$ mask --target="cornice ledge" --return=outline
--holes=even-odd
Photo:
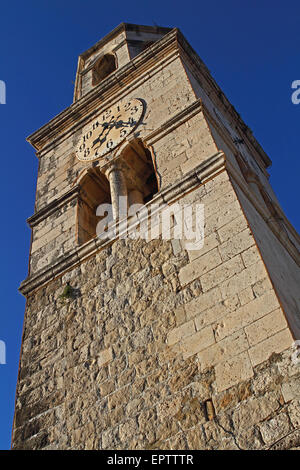
[[[121,23],[115,28],[95,44],[85,51],[78,56],[86,60],[94,52],[105,45],[109,41],[114,37],[122,32],[126,33],[129,31],[134,31],[138,28],[139,31],[144,32],[154,32],[152,31],[160,32],[166,34],[174,28],[157,26],[140,25],[136,25],[131,23]]]
[[[172,132],[176,128],[178,127],[198,113],[202,110],[202,101],[200,98],[193,102],[193,103],[183,110],[177,113],[177,114],[166,121],[155,130],[149,134],[143,139],[143,143],[147,146],[151,146],[152,145],[163,137],[168,133]]]
[[[67,203],[79,196],[80,188],[79,186],[76,186],[70,190],[59,198],[55,199],[34,214],[26,220],[31,229],[38,224],[47,217],[48,217],[56,211]]]
[[[49,266],[28,277],[20,284],[19,291],[25,296],[59,276],[69,269],[73,268],[100,250],[110,245],[114,240],[108,239],[94,238],[83,245],[75,248],[59,258]],[[149,205],[154,204],[159,204],[163,206],[165,203],[171,204],[185,195],[186,193],[194,190],[219,173],[225,170],[225,156],[223,152],[219,152],[209,157],[206,161],[201,163],[187,174],[180,180],[162,190],[154,197]]]
[[[162,191],[160,193],[163,199],[164,203],[171,204],[182,197],[188,192],[192,191],[209,180],[220,172],[225,170],[226,159],[225,155],[221,150],[208,158],[182,177],[180,181],[166,188]]]
[[[80,262],[92,255],[102,247],[109,245],[112,241],[97,239],[93,239],[79,247],[74,248],[67,253],[58,258],[55,262],[45,269],[44,268],[33,275],[28,277],[20,284],[19,291],[25,296],[29,294],[36,289],[46,284],[50,281],[72,268],[76,267]]]
[[[97,86],[49,121],[49,122],[27,137],[27,141],[38,151],[42,150],[45,145],[45,140],[48,141],[52,138],[53,134],[61,131],[73,125],[75,121],[85,116],[89,107],[94,108],[98,105],[99,97],[102,103],[102,94],[116,86],[120,87],[124,86],[122,80],[127,79],[131,72],[136,72],[140,69],[144,73],[143,65],[153,57],[157,58],[158,54],[172,44],[177,48],[177,43],[178,29],[174,28],[161,39],[157,41],[135,57],[129,63],[125,64],[122,68],[117,70],[101,83]]]

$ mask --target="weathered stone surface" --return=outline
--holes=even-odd
[[[273,418],[260,424],[259,427],[262,437],[264,441],[268,446],[274,443],[284,435],[287,435],[291,431],[292,427],[289,421],[288,415],[284,413],[280,413],[280,414]]]
[[[181,350],[183,353],[183,358],[185,359],[193,355],[206,348],[215,342],[212,326],[209,326],[203,329],[202,329],[188,338],[183,339],[181,345]]]
[[[286,321],[282,313],[281,309],[278,309],[258,320],[253,323],[245,328],[245,332],[246,332],[249,343],[252,346],[258,343],[262,340],[267,338],[268,336],[272,336],[279,331],[285,329],[287,325]]]
[[[282,392],[285,402],[288,402],[296,398],[296,399],[300,399],[300,391],[299,378],[299,374],[298,376],[291,378],[288,382],[284,382],[282,385]]]
[[[244,381],[249,378],[253,376],[253,371],[247,351],[232,358],[225,362],[221,362],[217,364],[215,368],[216,378],[216,387],[218,392],[225,390],[238,383]]]
[[[232,357],[237,355],[249,348],[249,345],[245,334],[242,330],[230,336],[221,341],[214,344],[204,349],[198,353],[198,358],[202,371],[216,364],[221,363],[226,361]]]
[[[289,348],[293,343],[293,339],[290,330],[287,328],[268,338],[249,349],[249,353],[251,361],[254,366],[266,360],[274,353],[278,353],[284,350]]]

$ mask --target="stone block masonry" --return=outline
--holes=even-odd
[[[171,241],[120,240],[101,251],[94,257],[32,294],[28,299],[16,410],[13,448],[20,449],[259,449],[296,447],[299,443],[299,388],[291,383],[299,383],[300,367],[293,364],[290,357],[293,339],[259,254],[249,263],[242,261],[249,258],[247,254],[255,245],[242,213],[232,211],[232,220],[226,218],[223,224],[211,218],[210,236],[206,239],[202,255],[194,260],[186,250],[174,251]],[[207,189],[207,195],[227,180],[223,187],[226,194],[232,187],[228,177],[221,173]],[[61,295],[67,282],[72,286],[73,296],[63,301]],[[212,400],[214,414],[208,418],[206,408],[207,400]],[[220,194],[217,200],[221,211],[227,200]],[[233,225],[241,230],[230,237]],[[192,268],[199,258],[201,269]]]

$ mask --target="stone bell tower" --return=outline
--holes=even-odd
[[[19,288],[27,300],[17,390],[12,445],[14,449],[284,449],[300,447],[300,361],[293,343],[300,338],[299,259],[299,237],[285,216],[268,181],[270,160],[178,29],[122,24],[79,57],[73,104],[28,138],[37,153],[39,164],[35,209],[28,221],[32,231],[29,274]],[[196,249],[187,243],[187,237],[165,237],[163,229],[156,236],[138,237],[132,227],[142,225],[140,218],[129,217],[125,210],[133,204],[139,204],[150,210],[155,204],[157,221],[164,206],[194,208],[201,203],[204,209],[204,239]],[[109,227],[102,225],[104,214],[97,211],[100,206],[113,207]],[[177,229],[179,218],[176,212],[172,220],[172,230]],[[129,201],[122,213],[120,195]],[[122,232],[124,221],[128,221],[128,228]]]

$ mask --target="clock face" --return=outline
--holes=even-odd
[[[76,149],[77,158],[82,161],[89,161],[98,159],[118,146],[138,125],[143,113],[143,104],[141,100],[137,99],[132,99],[129,101],[121,102],[106,110],[86,128],[80,140]]]

